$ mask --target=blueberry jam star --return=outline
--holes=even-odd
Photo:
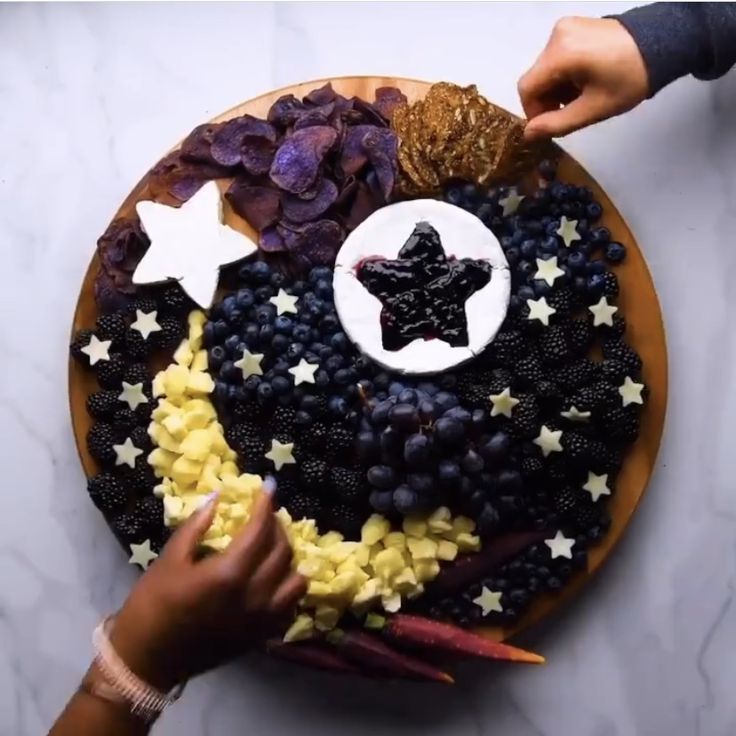
[[[468,333],[465,303],[473,294],[486,286],[491,280],[491,264],[482,260],[448,258],[442,246],[438,232],[427,222],[419,222],[400,251],[397,259],[368,259],[357,270],[358,279],[368,291],[382,302],[381,318],[383,347],[387,350],[399,350],[417,339],[441,339],[453,347],[468,346]]]

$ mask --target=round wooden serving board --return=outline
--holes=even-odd
[[[627,247],[627,258],[616,270],[621,286],[621,293],[617,302],[627,322],[627,341],[639,352],[644,364],[643,376],[650,393],[643,415],[640,438],[630,450],[618,479],[615,495],[608,501],[613,524],[604,539],[590,552],[587,572],[576,576],[556,595],[547,594],[539,598],[515,627],[484,629],[484,633],[495,639],[504,639],[525,629],[552,613],[564,602],[573,597],[608,557],[621,537],[645,490],[653,470],[662,434],[667,400],[667,359],[664,329],[657,294],[644,257],[624,219],[601,187],[579,163],[563,152],[559,168],[559,179],[589,187],[604,209],[602,224],[608,227],[615,238]],[[71,360],[69,366],[69,393],[71,418],[80,460],[88,476],[98,471],[86,448],[86,435],[91,423],[85,405],[88,395],[98,389],[94,377]],[[355,95],[371,101],[377,87],[398,86],[411,102],[424,96],[431,83],[411,79],[380,77],[345,77],[330,80],[336,91],[348,97]],[[246,113],[264,118],[269,108],[278,97],[290,93],[300,97],[329,80],[315,80],[270,92],[237,106],[213,119],[217,123]],[[73,331],[93,326],[97,315],[93,289],[99,259],[94,255],[83,280],[74,316]],[[114,217],[132,215],[136,201],[153,198],[145,175],[127,197]],[[227,222],[252,236],[253,230],[229,210],[226,215]]]

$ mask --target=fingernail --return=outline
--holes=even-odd
[[[214,504],[217,500],[219,496],[219,491],[214,491],[201,498],[198,503],[198,509],[201,510]]]
[[[262,490],[268,495],[272,497],[275,493],[277,489],[277,482],[275,477],[271,476],[267,476],[263,479],[262,486]]]

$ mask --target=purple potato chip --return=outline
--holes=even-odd
[[[105,313],[117,311],[128,307],[132,301],[132,296],[136,293],[136,289],[129,277],[128,282],[125,287],[126,291],[123,291],[123,287],[118,287],[102,266],[97,273],[94,284],[94,297],[97,305],[100,312]]]
[[[255,176],[259,176],[268,173],[274,158],[276,148],[276,144],[264,137],[247,135],[242,139],[241,154],[241,161],[243,166],[247,172]]]
[[[355,195],[351,203],[347,212],[343,217],[343,223],[348,231],[352,231],[383,204],[364,182],[358,182],[356,188]]]
[[[372,106],[372,104],[358,97],[353,97],[353,110],[361,115],[361,122],[367,123],[371,125],[383,128],[387,126],[387,122],[383,116]]]
[[[262,250],[269,253],[282,252],[287,250],[287,247],[277,228],[273,227],[267,227],[260,232],[259,237],[259,245]]]
[[[214,136],[221,126],[221,124],[214,124],[208,123],[195,127],[183,142],[180,149],[181,159],[186,162],[197,163],[201,162],[213,164],[216,163],[212,156],[210,148]]]
[[[280,193],[275,188],[263,186],[252,185],[246,180],[238,178],[233,181],[225,195],[233,210],[254,228],[260,231],[276,223],[280,215]]]
[[[117,283],[126,281],[126,277],[133,272],[149,246],[150,242],[137,218],[118,218],[113,221],[98,240],[97,245],[98,254],[103,267],[112,280]]]
[[[313,184],[319,173],[320,167],[325,156],[337,139],[337,133],[333,128],[325,126],[312,126],[294,132],[284,139],[277,151],[270,172],[270,179],[282,189],[292,193],[299,194],[306,191]]]
[[[244,115],[228,121],[215,133],[211,148],[212,157],[218,163],[225,166],[235,166],[241,162],[241,149],[245,136],[262,138],[271,143],[275,143],[277,136],[276,130],[271,124],[248,115]]]
[[[363,144],[363,140],[374,128],[374,126],[364,124],[347,128],[342,145],[340,164],[344,176],[351,176],[357,174],[368,161],[368,156]]]
[[[316,197],[322,186],[322,176],[318,176],[310,187],[296,196],[301,200],[307,201],[312,200]]]
[[[303,98],[303,102],[318,106],[324,105],[333,101],[338,95],[333,89],[331,83],[327,82],[326,84],[319,88],[311,91]]]
[[[375,128],[363,138],[363,145],[376,174],[384,200],[388,201],[393,190],[397,174],[397,161],[398,139],[394,131],[387,128]]]
[[[287,94],[277,99],[272,105],[268,112],[267,117],[268,122],[281,128],[286,128],[294,123],[300,114],[306,110],[307,106],[292,94]]]
[[[319,189],[312,200],[304,200],[290,194],[283,195],[282,206],[284,216],[293,223],[302,223],[316,219],[321,215],[337,200],[338,192],[337,186],[329,179],[323,178]]]
[[[306,110],[298,115],[294,125],[294,130],[318,125],[327,126],[331,125],[331,117],[334,111],[334,101],[324,105]]]
[[[184,201],[195,192],[206,181],[231,176],[233,172],[232,168],[216,164],[201,162],[182,161],[181,152],[177,150],[167,155],[151,168],[149,182],[153,190],[162,189],[167,191],[180,201]],[[178,182],[186,182],[178,186]]]
[[[342,183],[335,205],[339,208],[342,208],[349,205],[358,187],[358,180],[353,176],[346,178]]]
[[[337,222],[330,220],[321,220],[309,224],[302,233],[298,247],[299,255],[303,256],[312,265],[332,266],[345,236],[344,231]]]
[[[393,116],[394,111],[398,106],[407,102],[407,98],[398,88],[392,87],[381,87],[376,89],[375,96],[375,101],[372,107],[377,110],[386,120],[391,121]]]
[[[207,179],[188,177],[173,181],[168,187],[168,190],[171,195],[182,203],[188,200],[206,183]]]

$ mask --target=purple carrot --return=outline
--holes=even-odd
[[[289,643],[276,639],[267,641],[266,650],[271,655],[302,665],[342,673],[358,673],[358,669],[336,652],[334,648],[325,642],[321,641],[293,642]]]

